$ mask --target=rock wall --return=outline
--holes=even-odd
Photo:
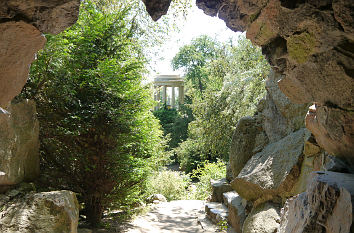
[[[229,173],[228,178],[234,191],[223,191],[212,183],[213,192],[212,201],[220,202],[216,197],[222,194],[231,200],[223,203],[228,203],[228,223],[240,232],[262,232],[266,233],[281,232],[285,233],[306,232],[349,232],[352,222],[352,203],[351,199],[354,188],[352,184],[353,178],[351,166],[340,158],[331,156],[318,145],[310,131],[305,128],[304,120],[308,104],[292,104],[286,96],[282,94],[276,84],[280,78],[278,74],[271,72],[266,82],[267,97],[259,102],[255,115],[242,118],[237,125],[233,137],[230,154]],[[320,170],[329,170],[324,173],[312,173]],[[232,205],[233,200],[244,204]],[[223,182],[225,188],[227,183]]]
[[[230,154],[230,168],[233,176],[229,178],[232,187],[241,197],[247,201],[247,205],[250,210],[247,214],[245,221],[241,227],[242,232],[273,232],[279,227],[280,217],[280,209],[287,199],[306,190],[310,173],[317,170],[323,169],[326,155],[313,138],[310,131],[305,128],[304,118],[308,109],[308,104],[293,104],[280,90],[277,83],[282,77],[279,73],[271,72],[266,82],[267,97],[260,101],[255,116],[242,118],[238,123],[234,132]]]

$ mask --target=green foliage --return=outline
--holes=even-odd
[[[262,54],[260,48],[253,46],[250,41],[243,37],[240,37],[235,46],[226,43],[213,47],[223,51],[212,53],[216,56],[210,56],[209,49],[204,50],[207,52],[201,52],[197,57],[205,62],[197,66],[199,72],[191,72],[202,78],[199,80],[204,80],[203,91],[201,95],[199,88],[194,86],[193,82],[187,84],[188,90],[187,94],[191,97],[192,103],[187,106],[192,110],[195,120],[189,123],[188,130],[188,139],[180,144],[176,151],[178,157],[182,168],[189,172],[204,160],[208,160],[214,162],[218,159],[227,160],[233,132],[237,122],[242,117],[248,115],[252,115],[256,109],[256,104],[265,95],[264,81],[269,71],[269,66]],[[194,63],[188,63],[183,61],[196,60],[193,53],[186,53],[184,46],[174,59],[173,64],[176,65],[176,60],[181,61],[178,65],[185,68],[187,77],[194,68]],[[187,58],[181,60],[181,53]],[[200,41],[197,39],[189,46],[194,46],[195,41]],[[204,41],[206,37],[202,37],[200,40]],[[208,43],[205,47],[209,48]]]
[[[190,179],[188,175],[184,175],[183,173],[175,171],[163,170],[164,171],[157,172],[149,176],[147,184],[147,195],[156,194],[161,194],[165,196],[168,201],[175,200],[180,200],[187,199],[187,195],[188,193],[187,189],[190,184]]]
[[[224,162],[220,161],[213,163],[209,163],[207,160],[200,165],[198,165],[197,169],[193,170],[191,174],[192,179],[193,178],[197,178],[199,182],[196,183],[196,192],[194,195],[195,199],[204,200],[208,198],[211,194],[212,191],[210,182],[213,178],[213,180],[217,180],[226,177],[226,166]]]
[[[187,116],[189,115],[183,114],[182,116],[183,110],[179,111],[175,109],[170,109],[165,106],[158,110],[153,112],[154,116],[158,119],[159,119],[164,132],[164,135],[170,138],[169,144],[169,148],[172,149],[178,146],[178,144],[187,139],[188,134],[187,133],[188,127],[188,123],[192,120]]]
[[[150,111],[153,104],[149,89],[141,86],[146,62],[141,45],[137,37],[138,25],[128,20],[131,14],[131,7],[123,7],[108,11],[89,1],[83,1],[78,22],[68,30],[56,36],[47,35],[48,42],[44,50],[39,53],[37,61],[32,65],[29,81],[20,97],[36,99],[40,124],[41,156],[42,170],[57,178],[47,185],[53,187],[70,189],[78,193],[80,199],[84,204],[84,213],[93,225],[99,224],[104,209],[114,206],[122,209],[127,208],[139,201],[145,186],[145,176],[165,162],[164,144],[158,122]]]
[[[220,232],[227,232],[228,226],[227,220],[220,220],[217,224],[218,228]]]
[[[199,164],[203,161],[208,159],[210,157],[204,151],[203,145],[196,139],[188,138],[188,139],[184,141],[174,150],[177,155],[177,159],[180,165],[180,168],[187,173],[193,172],[192,171],[192,170],[197,168]]]
[[[148,178],[146,195],[149,196],[153,194],[161,194],[165,196],[168,201],[177,200],[189,199],[193,200],[197,199],[200,200],[204,200],[208,198],[211,194],[211,187],[210,183],[211,179],[220,179],[226,177],[226,165],[221,161],[214,163],[210,163],[207,161],[205,161],[194,170],[192,172],[189,176],[181,172],[166,170],[154,173]],[[192,183],[191,178],[197,179],[199,182]]]
[[[185,77],[187,81],[191,81],[192,87],[199,90],[200,95],[206,87],[208,80],[208,73],[205,68],[207,64],[216,59],[220,56],[223,51],[221,47],[220,43],[205,35],[204,35],[193,40],[190,45],[183,46],[175,56],[172,61],[172,65],[174,70],[181,68],[185,71]]]

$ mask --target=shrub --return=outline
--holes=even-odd
[[[187,173],[191,172],[199,166],[204,160],[208,159],[208,158],[207,154],[203,151],[204,147],[200,141],[189,138],[187,140],[183,142],[174,150],[177,155],[177,158],[180,165],[180,168]]]
[[[192,178],[196,178],[200,181],[195,184],[196,186],[196,191],[193,198],[198,199],[204,200],[207,198],[211,195],[211,187],[210,183],[211,179],[220,179],[226,177],[226,164],[221,161],[216,162],[214,163],[210,163],[207,161],[202,164],[203,165],[198,165],[198,168],[194,170],[193,171],[191,175]]]
[[[162,170],[164,171],[157,172],[153,174],[148,178],[147,183],[147,195],[156,194],[161,194],[165,196],[168,201],[174,200],[178,200],[187,199],[187,189],[190,184],[190,179],[188,175],[184,175],[183,173],[176,171]]]

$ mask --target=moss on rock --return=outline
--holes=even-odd
[[[290,57],[299,63],[305,63],[310,55],[314,52],[314,49],[316,45],[316,39],[314,35],[308,32],[303,32],[303,33],[291,36],[287,39],[287,49]]]

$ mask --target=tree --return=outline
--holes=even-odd
[[[193,84],[189,89],[189,95],[192,96],[192,102],[189,106],[192,110],[195,120],[189,123],[188,130],[188,139],[180,144],[176,151],[182,167],[188,171],[195,169],[203,160],[215,161],[219,158],[224,160],[228,160],[228,155],[233,132],[237,122],[240,118],[247,115],[251,115],[255,112],[257,103],[265,95],[264,81],[269,71],[269,67],[261,52],[260,48],[253,46],[250,41],[243,37],[238,39],[236,46],[226,43],[219,46],[223,51],[219,53],[214,59],[206,60],[198,68],[202,73],[194,73],[199,76],[206,75],[203,93],[201,98],[195,93],[198,92]],[[182,53],[186,55],[183,61],[193,60],[188,57],[190,53]],[[176,57],[180,58],[180,54],[188,46],[184,46],[177,55]],[[184,63],[186,69],[190,69],[190,63]]]
[[[202,94],[205,88],[208,81],[208,73],[205,68],[207,64],[221,56],[223,51],[224,51],[221,46],[220,43],[205,35],[204,35],[192,40],[190,45],[183,46],[175,56],[172,61],[172,66],[174,70],[182,68],[184,71],[186,80],[191,81],[193,87],[199,90],[200,94]]]
[[[104,209],[113,205],[122,208],[133,203],[144,190],[145,178],[149,172],[163,161],[164,144],[161,138],[162,133],[159,129],[158,122],[151,113],[152,101],[149,90],[141,85],[146,62],[139,40],[136,36],[138,32],[138,25],[128,20],[131,7],[121,7],[112,12],[107,12],[91,1],[83,1],[78,22],[68,30],[56,36],[47,35],[48,42],[45,49],[39,53],[37,61],[32,65],[29,81],[22,93],[22,97],[35,99],[37,103],[38,117],[40,121],[40,131],[42,168],[56,178],[51,181],[51,186],[70,189],[80,194],[79,198],[84,204],[84,213],[91,224],[96,225],[100,222]]]

